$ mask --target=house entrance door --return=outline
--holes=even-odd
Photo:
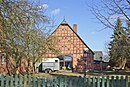
[[[60,60],[60,69],[67,70],[72,70],[72,57],[70,56],[62,56],[58,57]]]

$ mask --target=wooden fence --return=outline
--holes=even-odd
[[[7,76],[1,75],[0,78],[0,87],[130,87],[130,84],[128,76],[123,76],[117,77],[119,76],[113,77],[115,76],[108,77],[110,76],[104,77],[105,76],[99,77],[90,77],[86,78],[78,77],[62,77],[62,76],[50,78],[40,77],[31,76],[29,75],[30,76],[24,75],[25,76],[19,75],[11,75],[13,76],[5,75]]]

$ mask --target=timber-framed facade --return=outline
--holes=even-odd
[[[71,68],[73,71],[77,71],[81,72],[82,71],[84,67],[84,63],[86,64],[86,68],[88,68],[85,70],[91,70],[93,67],[94,53],[85,43],[79,36],[77,33],[77,24],[74,24],[72,29],[69,24],[64,20],[62,22],[55,30],[52,34],[52,36],[56,37],[57,41],[56,48],[60,51],[60,55],[56,56],[52,55],[54,54],[49,54],[45,57],[51,58],[55,57],[59,57],[60,59],[60,63],[61,67],[65,66],[66,68],[71,67]],[[84,56],[84,50],[87,48],[88,49],[87,56],[85,60],[87,61],[84,62],[83,54]]]

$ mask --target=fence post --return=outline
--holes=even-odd
[[[19,78],[21,79],[19,81],[21,82],[19,82],[20,86],[21,87],[23,86],[23,76],[21,74]]]
[[[66,76],[64,79],[64,87],[67,87],[67,81],[68,83]]]
[[[120,77],[116,76],[116,87],[120,86],[119,85],[119,78]]]
[[[36,77],[34,75],[32,80],[33,82],[33,87],[36,87]]]
[[[23,79],[24,79],[23,85],[25,86],[23,87],[27,87],[27,75],[24,75]]]
[[[10,80],[10,87],[11,87],[15,86],[13,85],[14,81],[13,75],[11,75]]]
[[[40,77],[39,75],[37,78],[37,87],[40,87],[41,82]]]
[[[72,78],[70,76],[68,79],[69,84],[67,85],[70,87],[72,87]],[[61,85],[61,87],[62,87],[62,86]]]
[[[84,78],[81,78],[80,81],[81,81],[80,84],[81,82],[80,86],[83,87],[84,85]]]
[[[54,79],[56,80],[56,82],[55,87],[58,87],[59,85],[59,78]]]
[[[1,76],[1,87],[4,87],[4,81],[5,79],[3,73]]]
[[[111,87],[114,87],[114,76],[112,76],[111,79]]]
[[[87,84],[85,83],[87,82],[86,79],[87,81],[86,77],[83,77],[83,81],[82,84],[83,82],[83,87],[86,87]]]
[[[128,76],[125,77],[126,81],[125,85],[126,83],[126,87],[128,87],[129,82],[128,81]]]
[[[121,78],[121,87],[124,87],[124,79],[122,75]]]
[[[76,78],[78,77],[74,78],[74,87],[78,87],[78,78]]]
[[[45,78],[43,76],[42,79],[41,86],[44,87],[45,87]]]
[[[92,78],[88,77],[88,87],[91,87],[91,79]]]
[[[28,75],[28,87],[30,87],[32,83],[31,75]]]
[[[109,75],[108,77],[107,75],[106,82],[107,87],[109,87],[110,82],[109,77]]]
[[[9,75],[6,75],[5,79],[6,83],[6,85],[5,83],[6,87],[10,86],[9,85]]]
[[[103,75],[102,78],[102,87],[105,87],[105,80]]]
[[[49,80],[49,84],[50,86],[48,87],[53,87],[53,79],[51,77]]]
[[[76,78],[74,77],[72,77],[72,87],[75,85],[73,84],[77,84],[75,82]]]
[[[100,76],[98,76],[97,81],[97,87],[100,87]]]
[[[82,81],[81,79],[83,78],[79,77],[78,80],[78,86],[76,87],[81,87]]]
[[[59,84],[58,82],[59,86],[60,87],[62,87],[63,86],[62,81],[63,80],[61,76],[59,79]]]
[[[95,82],[95,77],[93,77],[92,80],[93,84],[92,82],[93,86],[94,87],[96,87],[95,83],[96,81]]]
[[[18,87],[18,76],[19,75],[15,74],[15,80],[14,78],[15,83],[15,87]]]

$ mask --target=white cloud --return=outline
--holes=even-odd
[[[60,8],[56,8],[58,9],[54,9],[51,13],[52,15],[56,15],[60,13],[61,9],[60,11]]]
[[[96,32],[91,32],[92,35],[96,34],[94,33]]]
[[[113,15],[109,17],[111,18],[109,19],[113,19],[111,20],[116,19],[117,20],[119,18],[123,20],[124,19],[125,19],[127,18],[123,15]]]
[[[48,7],[48,5],[47,4],[43,4],[38,7],[40,8],[47,9]]]

